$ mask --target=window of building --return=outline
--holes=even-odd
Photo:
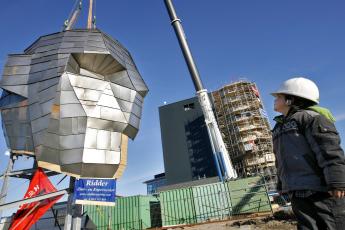
[[[185,104],[184,106],[184,110],[187,111],[191,110],[195,108],[194,105],[194,103],[189,103],[191,104]]]

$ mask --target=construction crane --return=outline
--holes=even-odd
[[[76,4],[70,17],[65,21],[64,26],[64,30],[68,30],[72,29],[78,18],[80,14],[82,7],[82,0],[78,0],[78,3]]]
[[[175,31],[177,37],[187,65],[194,85],[199,102],[201,106],[207,128],[213,154],[218,175],[221,181],[226,180],[233,178],[237,178],[237,174],[233,167],[227,150],[214,115],[208,94],[206,89],[204,88],[195,63],[187,42],[180,19],[178,18],[173,5],[172,0],[165,0],[165,4],[173,27]]]
[[[72,10],[70,17],[64,22],[64,30],[72,30],[75,24],[78,19],[82,9],[82,0],[76,0],[76,3]],[[88,18],[87,23],[87,29],[95,29],[96,27],[96,17],[97,16],[93,15],[94,9],[93,10],[95,2],[94,0],[89,0]]]

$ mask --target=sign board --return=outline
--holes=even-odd
[[[106,179],[84,178],[82,179],[76,179],[75,183],[74,194],[74,199],[76,204],[88,204],[95,205],[114,206],[116,197],[116,180],[112,179]]]

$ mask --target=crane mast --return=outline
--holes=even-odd
[[[187,42],[180,19],[178,18],[173,5],[172,0],[165,0],[165,4],[173,27],[177,37],[183,54],[191,76],[196,92],[205,120],[213,154],[218,175],[221,180],[233,178],[237,178],[237,174],[233,167],[227,150],[214,115],[209,97],[206,89],[204,88],[195,63]]]

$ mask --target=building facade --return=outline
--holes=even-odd
[[[212,151],[204,118],[198,99],[196,97],[159,107],[159,111],[162,143],[165,172],[168,185],[192,181],[197,180],[201,178],[205,178],[217,176],[216,170],[213,158]]]
[[[275,158],[273,150],[270,127],[267,115],[260,97],[258,89],[255,83],[241,80],[227,85],[212,93],[213,100],[216,118],[232,161],[234,167],[240,177],[244,177],[254,175],[264,175],[267,182],[274,182],[276,173],[275,164]]]
[[[273,183],[268,189],[273,190],[276,176],[275,159],[272,142],[269,121],[258,91],[256,84],[248,81],[241,80],[227,85],[215,91],[210,94],[211,100],[217,121],[225,143],[234,167],[240,177],[245,177],[257,175],[263,175],[268,184]],[[164,161],[167,185],[171,185],[181,183],[217,176],[216,170],[204,117],[199,104],[198,99],[196,97],[163,106],[159,108]]]
[[[158,188],[160,188],[166,185],[167,183],[166,176],[165,178],[165,173],[162,173],[154,175],[154,179],[149,180],[144,182],[143,183],[147,185],[147,193],[148,195],[152,194],[156,194],[158,192]]]

